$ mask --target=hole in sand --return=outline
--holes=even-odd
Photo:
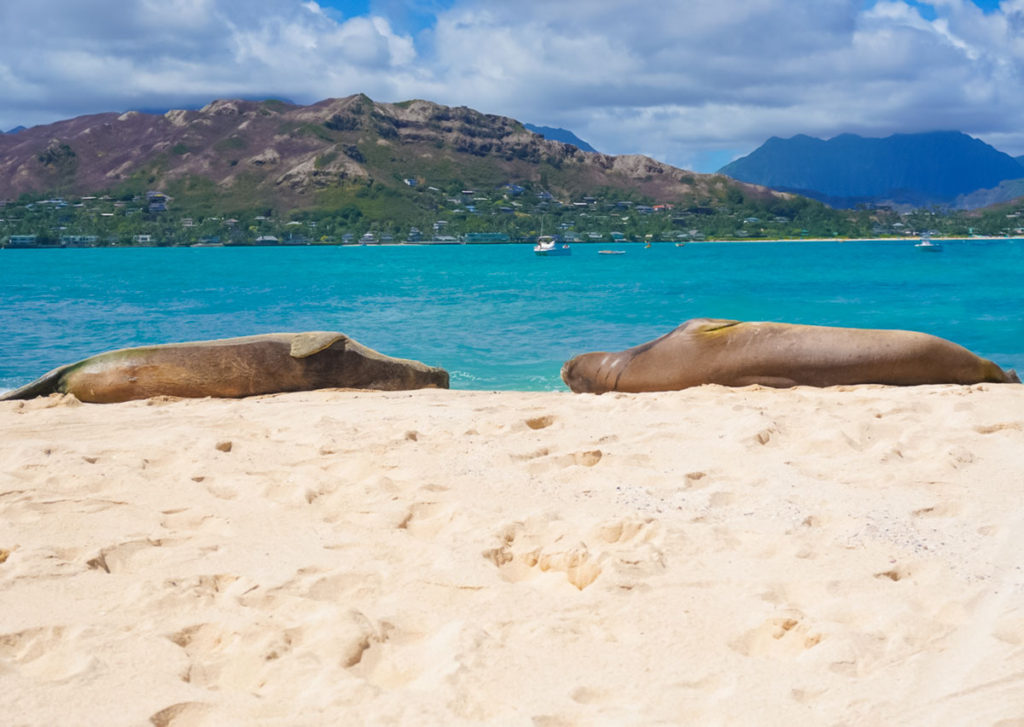
[[[907,576],[908,574],[895,569],[875,574],[875,578],[888,578],[895,582],[899,581]]]
[[[543,416],[527,419],[525,422],[530,429],[537,430],[549,427],[554,423],[555,417],[551,415],[547,415]]]

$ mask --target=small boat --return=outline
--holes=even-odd
[[[683,241],[685,242],[677,242],[675,243],[675,247],[685,247],[687,243],[687,242]]]
[[[621,255],[625,254],[625,250],[617,250],[603,249],[598,251],[598,254],[607,255]]]
[[[533,248],[536,255],[543,256],[566,256],[571,255],[571,249],[569,243],[556,241],[554,237],[543,235],[538,238],[538,244]]]
[[[943,248],[941,243],[932,240],[929,234],[925,233],[921,237],[920,241],[914,247],[926,252],[941,252]]]

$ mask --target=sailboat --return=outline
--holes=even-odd
[[[571,249],[569,243],[557,241],[553,236],[547,235],[542,235],[538,237],[538,243],[534,248],[535,254],[542,256],[566,256],[571,255]]]

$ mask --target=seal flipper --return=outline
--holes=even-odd
[[[0,395],[0,401],[29,399],[54,393],[63,393],[61,386],[64,375],[71,369],[82,362],[77,362],[56,368],[34,381],[7,393]]]
[[[294,335],[291,341],[290,350],[290,356],[299,359],[306,358],[327,349],[339,341],[348,340],[346,335],[335,332],[306,332]]]

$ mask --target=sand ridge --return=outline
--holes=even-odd
[[[115,405],[84,405],[67,396],[0,404],[0,710],[9,724],[152,725],[279,724],[619,724],[1017,724],[1024,712],[1024,386],[975,386],[697,389],[642,395],[442,391],[390,392],[321,391],[233,400],[153,400]]]

